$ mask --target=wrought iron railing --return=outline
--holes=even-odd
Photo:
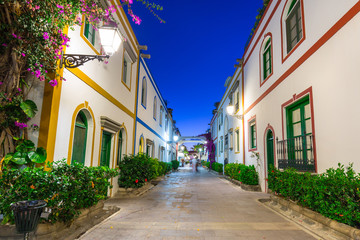
[[[278,138],[276,139],[277,143],[277,149],[278,167],[279,169],[294,168],[300,171],[305,171],[314,172],[315,170],[314,152],[313,143],[313,136],[310,134],[305,135],[283,140],[279,141]]]

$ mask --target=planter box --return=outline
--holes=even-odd
[[[332,230],[352,239],[360,240],[360,229],[355,228],[345,224],[337,222],[336,220],[333,220],[324,216],[319,213],[306,208],[299,205],[297,203],[290,200],[287,200],[278,196],[272,195],[270,196],[271,202],[269,206],[279,204],[283,211],[291,210],[308,218]]]
[[[82,209],[80,214],[73,222],[67,223],[58,222],[54,224],[48,223],[40,223],[35,233],[35,235],[31,232],[32,239],[37,240],[68,240],[75,239],[95,225],[99,223],[111,215],[119,210],[116,206],[106,210],[103,209],[104,205],[104,201],[100,201],[98,204],[87,209]],[[23,234],[17,234],[16,232],[15,225],[9,225],[1,226],[0,224],[0,239],[15,240],[19,239],[23,239]]]
[[[231,182],[241,187],[243,190],[257,192],[261,192],[261,186],[259,185],[248,185],[240,182],[240,181],[233,179],[232,180],[229,176],[225,176],[226,179]]]

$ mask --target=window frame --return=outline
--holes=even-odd
[[[111,159],[111,150],[113,134],[111,132],[104,130],[103,130],[101,134],[102,134],[101,140],[100,155],[100,160],[99,158],[100,163],[99,166],[106,166],[109,167],[110,167]],[[107,148],[106,150],[108,155],[107,156],[103,156],[103,145],[105,140],[104,141],[104,136],[106,136],[110,138],[110,141],[105,144],[109,144],[105,147]],[[105,157],[107,158],[105,164],[105,165],[104,164],[103,157]]]
[[[236,154],[240,153],[240,128],[236,128],[234,132],[235,132],[235,154]]]
[[[95,37],[96,39],[96,31],[92,26],[87,20],[85,17],[84,25],[84,29],[83,34],[86,39],[93,45],[91,46],[95,46],[96,41]],[[89,35],[90,33],[90,37]],[[90,38],[91,36],[91,40]]]
[[[147,98],[147,84],[146,77],[143,77],[142,83],[141,94],[141,104],[146,110]]]
[[[123,55],[122,70],[121,77],[121,81],[130,92],[131,90],[131,82],[132,64],[133,64],[130,57],[129,56],[127,52],[124,47]],[[125,69],[126,66],[126,71],[124,71]]]
[[[284,63],[290,56],[301,44],[306,38],[305,22],[304,11],[304,5],[303,0],[287,0],[284,6],[281,19],[281,30],[282,58],[282,63]],[[288,32],[287,21],[289,16],[292,12],[297,6],[298,4],[300,16],[301,19],[297,22],[301,24],[302,32],[302,36],[298,42],[289,50],[288,49]]]
[[[257,150],[257,145],[258,141],[257,136],[256,116],[254,116],[248,120],[248,147],[249,151],[253,151]]]
[[[71,164],[72,165],[75,163],[74,154],[75,149],[74,151],[75,144],[76,134],[78,131],[76,131],[77,127],[79,127],[85,129],[84,144],[82,151],[83,151],[83,159],[77,160],[77,162],[83,165],[85,165],[86,155],[87,140],[88,130],[88,120],[85,114],[81,109],[76,116],[75,121],[74,131],[72,147]],[[84,125],[79,124],[76,120],[78,117],[79,116],[84,123]]]
[[[153,109],[153,118],[156,122],[157,112],[157,98],[158,97],[154,96]]]

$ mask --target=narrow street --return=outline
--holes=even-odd
[[[86,240],[134,239],[261,239],[287,240],[294,239],[302,240],[309,239],[318,239],[303,230],[297,225],[282,217],[264,206],[256,199],[267,198],[267,194],[261,193],[247,192],[229,182],[214,175],[201,168],[199,173],[193,174],[190,169],[181,168],[178,172],[170,174],[167,178],[151,190],[138,198],[120,199],[110,200],[110,204],[114,203],[121,208],[119,212],[87,232],[79,239]]]

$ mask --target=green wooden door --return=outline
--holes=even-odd
[[[274,166],[274,139],[272,131],[269,130],[266,137],[267,145],[267,165],[269,171],[271,165]]]
[[[88,126],[86,117],[84,113],[80,111],[76,118],[74,133],[73,144],[73,148],[72,155],[71,164],[74,164],[75,161],[81,164],[85,163],[86,144],[87,138],[87,128]]]
[[[111,143],[111,133],[104,131],[103,132],[101,149],[101,153],[100,166],[105,166],[109,167],[110,165],[110,161]]]

